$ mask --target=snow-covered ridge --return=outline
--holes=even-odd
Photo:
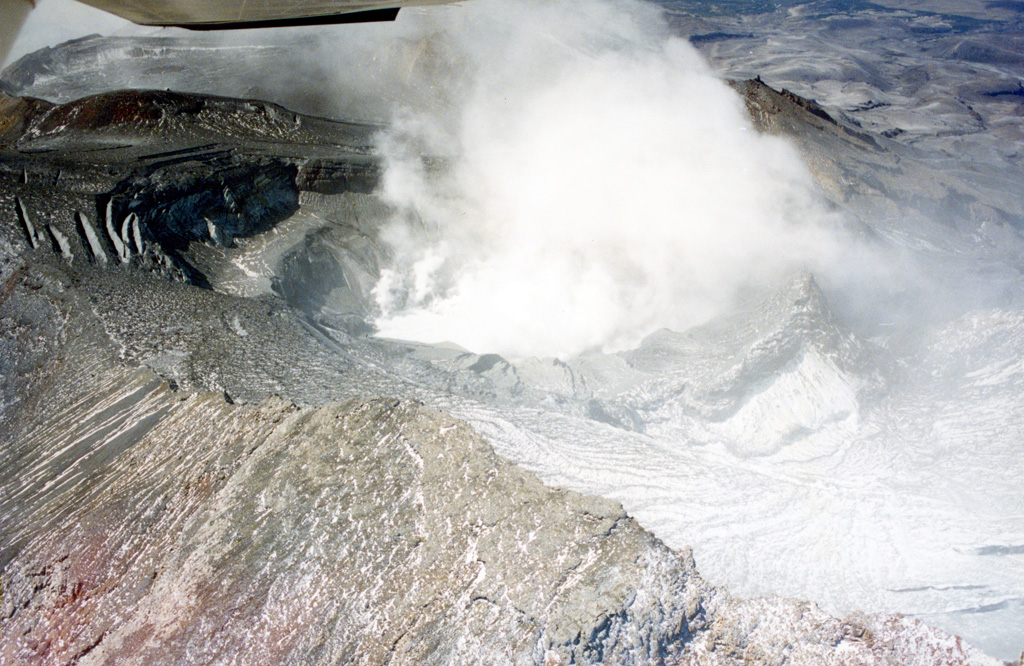
[[[641,414],[649,432],[663,436],[686,431],[682,424],[697,424],[709,439],[718,439],[738,454],[773,454],[790,441],[832,425],[857,421],[862,396],[878,389],[877,380],[865,365],[868,354],[861,342],[837,326],[813,277],[802,275],[758,307],[683,334],[662,331],[646,339],[637,351],[622,354],[631,366],[654,377],[617,398]]]

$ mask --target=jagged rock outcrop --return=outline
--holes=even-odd
[[[1020,225],[1020,202],[978,174],[964,179],[963,174],[953,175],[945,162],[932,163],[919,152],[887,137],[865,131],[856,121],[837,111],[831,113],[813,100],[799,96],[786,89],[776,90],[759,78],[729,83],[741,96],[756,128],[763,132],[786,136],[797,145],[819,185],[831,200],[866,219],[891,216],[909,221],[907,229],[940,223],[955,224],[955,220],[971,220],[998,229]],[[1002,241],[1017,246],[1016,239]],[[857,228],[858,233],[866,233],[866,228]]]
[[[17,442],[19,475],[3,485],[5,562],[1,661],[8,663],[228,663],[244,654],[247,663],[541,663],[549,652],[568,661],[633,660],[660,649],[678,653],[702,622],[701,600],[707,592],[688,560],[665,549],[609,502],[546,489],[535,478],[500,460],[465,425],[413,403],[382,399],[302,410],[278,398],[253,407],[233,407],[216,395],[176,395],[148,372],[114,371],[78,401]],[[59,468],[55,484],[45,478]]]
[[[250,238],[294,216],[303,193],[327,196],[369,192],[379,177],[379,160],[370,141],[376,127],[301,116],[269,103],[160,91],[135,90],[100,94],[60,105],[3,97],[0,148],[5,168],[21,172],[15,210],[32,249],[52,243],[40,237],[46,223],[72,243],[57,250],[66,257],[80,254],[100,263],[107,261],[142,268],[172,279],[210,287],[217,278],[205,246],[230,249],[239,238]]]

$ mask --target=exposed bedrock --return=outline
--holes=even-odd
[[[34,310],[49,316],[20,320],[25,333],[5,350],[6,362],[23,362],[18,413],[6,415],[0,446],[0,535],[2,571],[0,663],[9,664],[611,664],[738,664],[742,663],[931,664],[985,663],[972,648],[916,622],[895,617],[835,620],[812,605],[780,600],[740,601],[702,582],[687,552],[673,552],[637,525],[613,502],[545,487],[530,473],[500,459],[469,426],[412,400],[370,398],[303,409],[277,397],[252,405],[232,405],[219,394],[175,392],[153,372],[120,364],[102,323],[60,269],[4,270],[8,292],[0,304],[0,321]],[[45,350],[27,343],[41,336],[50,342]]]
[[[183,251],[191,241],[209,242],[217,245],[232,246],[235,238],[252,236],[269,229],[293,214],[298,208],[297,168],[291,164],[269,161],[265,163],[196,167],[186,171],[162,169],[123,181],[110,194],[114,214],[119,220],[134,212],[144,226],[165,247]]]
[[[821,188],[829,198],[868,220],[879,217],[904,217],[919,225],[928,225],[938,221],[950,226],[988,223],[988,226],[1018,228],[1024,211],[1013,187],[998,184],[1002,178],[1013,179],[1012,175],[999,174],[999,167],[986,165],[978,173],[969,173],[948,161],[930,161],[923,153],[884,136],[867,132],[855,120],[837,112],[831,114],[815,102],[784,89],[776,90],[758,79],[731,81],[730,85],[740,94],[755,125],[762,132],[787,136],[796,143]]]
[[[316,255],[320,244],[304,236],[341,219],[331,215],[331,197],[371,192],[379,179],[379,160],[371,143],[376,127],[300,116],[273,104],[200,95],[141,90],[105,93],[57,106],[2,97],[0,107],[5,113],[0,140],[3,167],[21,175],[18,183],[9,178],[4,184],[17,192],[15,210],[22,233],[34,250],[43,244],[41,224],[50,222],[50,228],[79,245],[57,248],[67,261],[80,254],[83,262],[123,264],[201,286],[217,288],[223,265],[237,257],[211,253],[210,248],[233,248],[239,239],[250,239],[280,225],[300,211],[300,195],[321,196],[326,206],[305,206],[311,214],[321,213],[319,224],[292,225],[298,232],[289,239],[289,248],[274,247],[294,258],[308,245]],[[319,273],[318,279],[344,284],[346,273]],[[265,275],[260,292],[270,292],[269,275]],[[365,318],[366,298],[356,309]],[[304,295],[293,304],[305,308]]]
[[[74,500],[71,510],[45,526],[29,518],[34,535],[7,568],[4,599],[4,657],[12,663],[228,663],[243,654],[247,663],[542,663],[549,649],[566,663],[636,660],[663,650],[678,653],[702,622],[702,585],[686,559],[666,551],[609,502],[547,490],[535,479],[498,460],[466,426],[413,404],[381,400],[301,411],[280,400],[236,410],[214,395],[175,396],[150,376],[121,377],[107,397],[123,409],[112,425],[138,431],[97,433],[95,418],[66,433],[71,437],[95,437],[95,449],[116,449],[118,440],[137,440],[105,465],[88,456],[66,470],[108,478],[101,484],[67,484],[51,501]],[[155,415],[149,422],[132,416]]]

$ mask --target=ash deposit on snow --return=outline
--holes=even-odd
[[[740,596],[777,595],[814,601],[830,613],[902,613],[963,637],[998,659],[1016,659],[1024,645],[1024,430],[1024,241],[1021,9],[1013,2],[966,8],[946,2],[614,2],[582,0],[542,4],[478,1],[406,13],[393,25],[194,36],[167,31],[83,39],[24,56],[0,76],[5,94],[66,103],[113,90],[147,88],[256,100],[225,122],[216,101],[203,101],[197,122],[160,121],[161,150],[126,135],[117,141],[56,123],[31,125],[16,145],[29,183],[47,168],[46,151],[69,151],[90,165],[68,190],[113,199],[117,215],[137,214],[140,241],[121,276],[147,271],[205,288],[202,298],[161,285],[162,308],[122,294],[108,272],[81,283],[122,364],[147,367],[183,390],[216,391],[239,403],[259,403],[273,393],[312,407],[382,395],[413,398],[467,422],[501,455],[555,486],[612,499],[672,549],[691,547],[702,576]],[[24,182],[17,191],[46,246],[82,234]],[[293,115],[292,111],[348,121],[349,125]],[[192,159],[207,171],[178,173]],[[83,245],[71,265],[96,254]],[[248,114],[260,116],[257,144]],[[162,109],[180,102],[145,98]]]

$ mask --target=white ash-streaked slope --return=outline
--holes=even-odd
[[[532,663],[733,664],[784,659],[799,664],[992,664],[981,653],[918,622],[892,617],[832,618],[811,604],[779,600],[740,601],[701,581],[687,552],[673,551],[642,529],[613,502],[544,487],[536,477],[499,458],[468,425],[413,401],[377,398],[303,409],[277,397],[252,405],[232,405],[219,394],[176,392],[149,370],[126,367],[73,282],[43,264],[2,274],[7,288],[0,312],[7,316],[42,306],[56,315],[58,353],[36,358],[25,347],[8,348],[6,359],[29,358],[38,382],[31,380],[16,414],[5,414],[4,477],[0,489],[4,562],[0,608],[0,664],[175,664],[284,663],[329,664]]]

